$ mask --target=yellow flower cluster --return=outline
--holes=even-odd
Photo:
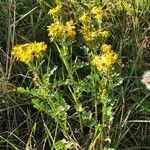
[[[57,5],[56,7],[49,10],[48,14],[52,16],[53,16],[54,20],[56,16],[57,18],[58,16],[59,15],[61,11],[62,5]]]
[[[109,32],[107,31],[101,31],[98,33],[102,36],[100,37],[107,38],[109,37]]]
[[[12,48],[12,55],[18,59],[16,60],[19,60],[27,64],[28,63],[34,60],[34,58],[39,58],[41,56],[42,52],[46,51],[47,45],[43,42],[32,42],[34,43],[29,43],[25,44],[17,45]]]
[[[94,6],[92,9],[91,13],[94,14],[96,19],[98,20],[102,20],[103,16],[104,18],[104,13],[102,9],[102,7],[98,6]]]
[[[84,37],[85,42],[91,42],[98,39],[100,37],[104,38],[108,38],[109,34],[109,32],[107,31],[103,31],[99,29],[98,30],[94,29],[91,31],[90,26],[84,25],[81,27],[81,32],[83,35],[83,39]]]
[[[83,39],[84,37],[85,42],[91,42],[98,38],[99,35],[98,31],[91,31],[89,26],[88,26],[85,25],[81,27],[81,32],[83,35]]]
[[[53,39],[58,38],[56,37],[61,37],[62,35],[62,33],[64,29],[64,25],[59,22],[54,22],[56,23],[52,23],[49,27],[48,25],[48,32],[49,32],[48,36],[49,36]]]
[[[107,44],[103,44],[101,47],[101,51],[104,53],[110,52],[112,48],[112,46]]]
[[[97,69],[97,70],[101,71],[105,73],[112,67],[112,65],[118,62],[119,62],[118,55],[119,54],[115,53],[112,49],[111,51],[111,47],[112,46],[108,45],[104,44],[106,45],[102,45],[101,50],[102,50],[102,54],[100,55],[96,55],[92,57],[92,65],[94,65]]]
[[[51,38],[53,40],[59,38],[69,38],[73,39],[74,38],[76,34],[75,29],[75,27],[72,20],[71,21],[67,21],[65,25],[59,22],[52,23],[49,27],[48,25],[48,30],[49,34],[48,34]]]
[[[84,24],[86,24],[90,22],[90,17],[88,13],[84,12],[83,14],[79,19],[79,21],[83,23]]]
[[[70,38],[74,38],[76,34],[75,29],[75,27],[72,20],[71,21],[67,21],[64,29],[64,33],[66,36],[66,37]]]
[[[81,30],[80,30],[83,35],[83,40],[84,38],[85,42],[89,43],[95,41],[99,38],[106,38],[104,39],[108,38],[109,34],[109,32],[107,31],[103,31],[103,30],[99,28],[98,29],[94,26],[96,25],[92,25],[92,18],[90,14],[85,11],[79,18],[79,20],[82,24]],[[91,11],[91,14],[95,15],[94,16],[94,18],[95,18],[99,21],[100,19],[101,21],[104,15],[104,13],[101,7],[99,6],[94,6]]]
[[[91,14],[95,15],[94,16],[94,18],[96,18],[98,20],[102,20],[104,16],[104,11],[103,11],[101,6],[94,6],[91,10]],[[86,23],[90,22],[91,19],[89,13],[84,12],[83,14],[79,19],[82,23]]]

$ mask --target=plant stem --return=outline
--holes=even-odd
[[[68,62],[68,58],[65,56],[63,56],[61,57],[66,68],[69,76],[71,80],[72,82],[73,80],[73,78],[71,68]]]
[[[71,66],[69,65],[68,58],[69,58],[68,53],[68,46],[64,43],[62,44],[62,48],[61,50],[56,42],[54,42],[56,46],[58,51],[59,51],[60,56],[65,66],[71,80],[72,82],[73,80],[73,78]]]

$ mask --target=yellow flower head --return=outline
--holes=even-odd
[[[90,19],[89,14],[84,12],[83,15],[78,19],[84,24],[91,22],[90,21]]]
[[[100,34],[103,38],[108,38],[109,36],[109,32],[107,31],[101,31]]]
[[[85,35],[86,33],[90,32],[90,26],[84,25],[82,26],[80,32],[81,30],[81,33]]]
[[[93,41],[98,39],[99,35],[97,31],[90,31],[88,32],[83,34],[83,39],[84,37],[85,42],[93,42]]]
[[[97,69],[98,70],[105,73],[112,67],[112,65],[118,62],[118,54],[117,54],[112,51],[111,52],[104,54],[103,54],[99,56],[95,55],[97,56],[93,56],[92,60],[91,64],[92,62],[92,66],[93,64]]]
[[[101,47],[101,51],[104,53],[110,52],[112,48],[112,46],[107,44],[103,44]]]
[[[43,42],[36,42],[32,43],[28,43],[26,44],[17,45],[12,48],[12,55],[18,59],[16,60],[19,60],[25,63],[29,63],[29,62],[33,61],[34,58],[39,58],[41,56],[42,52],[46,51],[47,45]]]
[[[109,64],[107,62],[105,57],[103,56],[94,56],[92,59],[92,63],[91,61],[92,65],[94,65],[97,69],[98,70],[104,72],[106,72],[109,68]]]
[[[104,18],[104,13],[102,9],[103,8],[99,6],[95,6],[93,7],[91,12],[93,13],[91,14],[94,14],[96,19],[98,20],[102,20],[103,16]]]
[[[118,54],[113,51],[109,51],[111,52],[107,52],[105,55],[107,61],[109,61],[109,64],[112,65],[118,62]]]
[[[58,22],[54,22],[56,23],[52,23],[49,27],[48,25],[48,32],[49,32],[48,36],[50,36],[52,40],[56,38],[59,38],[63,36],[64,25]]]
[[[70,38],[74,38],[76,34],[75,29],[75,27],[72,20],[71,21],[67,21],[65,27],[64,31],[65,29],[65,33],[64,33],[66,37]]]
[[[90,27],[86,25],[83,25],[81,28],[81,32],[83,35],[83,39],[84,37],[85,42],[91,42],[98,39],[99,36],[100,38],[99,31],[100,30],[96,30],[94,29],[91,31]]]
[[[52,40],[56,39],[65,38],[74,38],[76,34],[75,30],[75,26],[73,25],[73,21],[71,20],[72,21],[67,21],[65,25],[61,24],[63,23],[58,22],[52,23],[49,27],[48,25],[48,30],[49,34],[48,34],[51,38]]]
[[[52,16],[53,16],[54,20],[56,16],[57,17],[59,14],[61,10],[62,6],[61,5],[57,5],[56,7],[49,10],[48,14]]]
[[[87,42],[88,43],[93,41],[94,39],[94,34],[92,32],[88,32],[85,34],[84,32],[83,37],[86,43]]]

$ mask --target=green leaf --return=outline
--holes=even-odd
[[[62,140],[58,141],[56,143],[56,150],[66,150],[65,146],[65,142],[64,144]]]
[[[37,110],[42,111],[47,114],[49,114],[50,109],[51,109],[47,102],[42,99],[34,98],[32,100],[33,107],[34,106]]]
[[[26,88],[26,89],[22,87],[18,87],[17,90],[18,92],[23,93],[30,93],[30,89],[28,88]]]

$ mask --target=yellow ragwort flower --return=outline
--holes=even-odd
[[[109,36],[109,32],[107,31],[102,31],[98,33],[100,34],[102,38],[108,38]]]
[[[80,21],[84,24],[86,24],[90,22],[90,18],[89,14],[84,12],[83,15],[79,18],[79,22]]]
[[[98,39],[99,35],[97,31],[89,31],[91,32],[84,33],[83,36],[84,40],[87,42],[91,42]]]
[[[91,32],[90,26],[84,25],[80,28],[82,29],[80,30],[83,35],[83,40],[84,38],[85,42],[91,42],[98,39],[100,37],[99,30],[95,30],[94,28]]]
[[[92,62],[92,66],[93,64],[97,69],[98,70],[104,72],[106,72],[108,69],[108,67],[104,58],[103,56],[103,58],[100,56],[93,56],[92,60],[91,64]]]
[[[44,51],[46,51],[47,45],[43,42],[32,42],[34,43],[29,43],[25,44],[17,45],[12,48],[12,55],[19,60],[25,63],[28,63],[34,60],[34,58],[39,58]]]
[[[98,6],[94,6],[92,9],[92,12],[91,10],[92,14],[96,15],[94,17],[98,20],[102,20],[104,16],[104,11],[103,13],[102,7]]]
[[[84,37],[85,42],[90,42],[94,41],[96,34],[95,36],[95,32],[88,32],[83,34],[83,39]]]
[[[108,71],[112,66],[114,64],[118,62],[118,54],[114,53],[116,52],[111,51],[109,52],[108,52],[105,54],[103,54],[99,56],[93,56],[92,60],[91,64],[92,62],[92,66],[93,64],[97,69],[98,70],[104,72],[104,73]]]
[[[54,22],[56,23],[52,23],[49,27],[48,25],[48,33],[49,31],[48,36],[50,36],[52,40],[56,38],[59,38],[63,36],[64,25],[59,22]]]
[[[64,29],[65,30],[64,33],[67,38],[74,38],[76,34],[75,29],[75,27],[72,20],[71,21],[67,21]]]
[[[75,30],[75,26],[73,25],[73,21],[71,20],[72,21],[67,21],[65,25],[61,24],[63,23],[57,22],[53,23],[49,26],[48,27],[48,32],[50,33],[47,35],[51,37],[51,40],[58,39],[67,38],[71,38],[71,39],[75,37],[76,33]]]
[[[118,60],[118,54],[113,51],[109,51],[111,52],[107,52],[105,55],[107,61],[109,61],[109,64],[112,65],[118,62],[119,58]]]
[[[90,26],[86,25],[84,25],[80,28],[82,29],[80,30],[82,34],[86,34],[86,33],[90,32]]]
[[[55,18],[56,17],[60,14],[62,6],[61,5],[57,5],[56,7],[49,10],[48,14],[52,16],[53,16],[54,20]]]
[[[112,46],[107,44],[103,44],[101,47],[101,51],[104,53],[110,52],[112,48]]]

